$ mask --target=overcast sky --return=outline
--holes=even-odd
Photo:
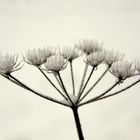
[[[85,38],[90,39],[98,39],[99,41],[104,43],[104,47],[108,49],[113,49],[125,53],[126,59],[134,60],[135,58],[140,59],[140,1],[138,0],[60,0],[0,0],[0,50],[4,53],[17,52],[21,54],[28,49],[34,48],[38,48],[49,45],[56,46],[71,45]],[[0,140],[54,140],[58,139],[65,140],[78,140],[72,113],[69,109],[57,105],[39,98],[16,86],[1,77],[0,78],[0,90],[1,88],[0,97]],[[139,108],[140,104],[140,94],[139,96],[140,85],[139,84],[125,94],[120,96],[93,104],[79,110],[81,117],[85,140],[133,140],[139,140],[140,136],[140,112]],[[25,65],[24,69],[16,75],[30,84],[30,83],[35,86],[38,85],[43,88],[45,80],[41,76],[34,68]],[[75,72],[81,74],[82,70],[75,66]],[[42,91],[49,90],[45,86],[46,89],[41,89]]]

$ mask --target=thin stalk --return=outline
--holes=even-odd
[[[71,76],[72,82],[73,94],[74,96],[75,94],[75,88],[74,75],[73,68],[72,61],[71,59],[70,64]]]
[[[64,90],[60,81],[56,74],[57,73],[53,73],[54,76],[57,82],[63,91],[64,91]]]
[[[85,79],[88,67],[88,64],[86,63],[84,71],[81,82],[78,94],[79,95],[82,89]]]
[[[62,102],[52,98],[46,95],[43,95],[43,94],[36,91],[26,85],[10,74],[8,76],[14,80],[14,81],[12,81],[13,83],[17,84],[18,83],[20,87],[24,88],[25,89],[33,93],[36,95],[40,96],[41,97],[50,101],[54,102],[61,105],[63,105],[69,107],[70,106]],[[15,82],[14,82],[15,81]]]
[[[80,102],[90,93],[92,89],[94,89],[97,84],[98,84],[108,71],[110,67],[108,67],[102,74],[94,84],[92,87],[91,85],[91,87],[80,100],[79,102]]]
[[[80,121],[79,115],[78,112],[78,108],[77,107],[73,107],[72,109],[73,113],[76,126],[79,139],[80,140],[84,140],[84,138],[81,126]]]
[[[84,91],[92,75],[95,68],[96,67],[93,67],[86,82],[81,91],[79,94],[77,101],[77,104],[79,102],[80,98],[82,95],[82,94]]]
[[[70,97],[66,89],[62,79],[60,73],[59,72],[57,73],[62,86],[64,90],[67,97],[73,106],[74,106],[73,102]]]
[[[140,79],[138,79],[138,80],[126,87],[120,90],[108,95],[102,97],[97,99],[96,101],[100,100],[111,97],[125,91],[126,90],[132,87],[138,83],[139,81],[140,83]]]
[[[64,94],[63,96],[63,94],[55,85],[49,78],[42,70],[40,67],[37,67],[39,70],[50,83],[60,94],[63,98],[64,96],[64,99],[68,100],[65,96]]]
[[[80,104],[79,106],[85,105],[93,102],[97,100],[101,97],[108,93],[110,91],[116,86],[120,83],[120,80],[119,80],[116,82],[109,88],[104,92],[101,94],[91,99]]]

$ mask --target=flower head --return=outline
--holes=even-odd
[[[95,67],[102,63],[103,62],[105,58],[105,54],[104,51],[100,51],[98,52],[99,51],[92,53],[86,56],[86,63],[90,65]]]
[[[16,67],[18,67],[20,63],[17,64],[17,62],[18,56],[16,55],[11,55],[7,54],[3,56],[1,54],[0,57],[0,74],[9,74],[15,71],[21,69]]]
[[[129,77],[133,75],[134,75],[134,69],[132,67],[132,63],[130,63],[127,61],[118,61],[114,63],[113,63],[110,69],[110,71],[114,76],[120,80],[124,80]]]
[[[52,54],[52,52],[50,48],[42,48],[44,49],[39,49],[35,50],[37,49],[29,50],[28,51],[26,55],[25,61],[30,64],[37,66],[39,66],[44,63],[46,62],[47,58],[51,56]]]
[[[111,51],[107,51],[109,50],[105,51],[105,58],[104,62],[109,66],[110,66],[115,62],[121,60],[122,60],[124,55],[121,54],[117,52]]]
[[[80,53],[78,49],[74,47],[63,47],[61,51],[61,55],[66,59],[69,61],[70,61],[80,56]]]
[[[98,41],[94,40],[84,40],[77,45],[75,46],[78,48],[83,52],[88,55],[89,54],[93,52],[99,51],[103,50],[102,49],[101,45],[99,45]]]
[[[136,69],[139,73],[140,71],[140,62],[138,61],[136,61],[135,66]]]
[[[66,67],[66,61],[62,55],[58,54],[55,54],[51,56],[47,59],[47,61],[44,65],[48,72],[49,71],[54,72],[58,72],[62,70]]]

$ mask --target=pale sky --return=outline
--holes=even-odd
[[[104,47],[108,49],[113,49],[125,53],[126,58],[132,60],[140,58],[140,40],[140,0],[60,0],[0,0],[0,49],[3,54],[8,52],[9,53],[13,52],[23,54],[27,49],[43,47],[49,45],[56,46],[71,45],[85,38],[90,39],[98,39],[99,41],[104,43]],[[59,140],[78,140],[74,122],[71,110],[64,107],[62,107],[33,95],[8,81],[0,77],[1,92],[0,93],[0,139],[3,140]],[[140,104],[140,94],[139,96],[140,83],[124,94],[89,105],[80,109],[79,112],[81,116],[81,121],[85,138],[85,140],[140,140],[140,112],[139,108]],[[40,73],[30,66],[25,65],[23,69],[19,72],[17,72],[17,76],[29,84],[30,84],[36,88],[42,88],[41,90],[45,92],[46,90],[51,92],[51,87],[47,88],[45,82]],[[75,73],[80,74],[76,77],[79,78],[82,72],[76,64],[75,69]],[[110,83],[110,79],[106,82]]]

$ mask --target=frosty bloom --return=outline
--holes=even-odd
[[[70,61],[80,56],[80,53],[78,49],[74,47],[63,47],[61,51],[61,55],[66,59],[69,61]]]
[[[58,54],[55,54],[51,56],[47,59],[47,61],[44,65],[48,72],[49,71],[54,72],[58,72],[62,70],[66,67],[66,61],[62,55]]]
[[[85,62],[90,65],[96,67],[97,66],[103,62],[105,58],[105,54],[104,51],[99,51],[92,53],[86,56],[86,61]]]
[[[101,45],[99,45],[98,41],[94,40],[84,40],[77,45],[76,46],[76,47],[86,54],[89,54],[93,52],[99,51],[103,50],[102,49]]]
[[[121,54],[117,52],[111,51],[107,51],[109,50],[105,51],[105,58],[104,62],[109,66],[110,66],[115,62],[121,60],[122,60],[124,55]]]
[[[127,61],[118,61],[114,63],[113,63],[110,69],[110,71],[114,76],[120,80],[124,80],[129,77],[133,75],[134,75],[134,69],[132,67],[132,63],[130,63]]]
[[[52,52],[50,48],[42,48],[44,49],[39,49],[35,50],[37,49],[29,50],[28,51],[26,55],[25,61],[30,64],[37,66],[39,66],[44,63],[46,62],[47,58],[51,56],[52,54]]]
[[[11,55],[7,54],[3,56],[1,54],[0,57],[0,74],[9,74],[19,69],[20,68],[16,68],[18,67],[20,63],[17,64],[17,62],[18,56],[16,55]]]
[[[139,73],[140,71],[140,62],[138,61],[136,61],[135,66],[136,69]]]
[[[74,104],[76,104],[78,98],[76,98],[78,97],[72,94],[69,94],[69,96],[71,100],[73,103]],[[69,104],[67,105],[72,105],[70,101],[65,99],[64,98],[63,103]]]

